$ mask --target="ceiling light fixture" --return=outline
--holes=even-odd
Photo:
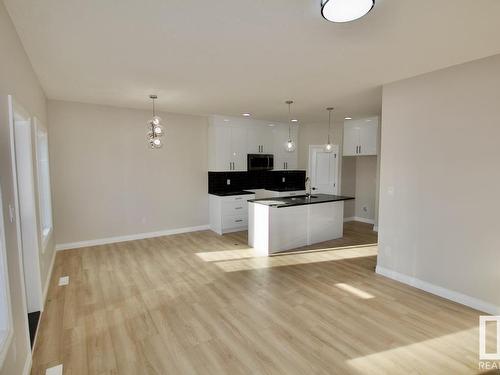
[[[242,116],[246,117],[250,117],[252,115],[249,113],[242,113]]]
[[[321,5],[321,11],[322,15],[326,20],[339,23],[352,21],[360,18],[367,14],[375,6],[375,0],[322,0]]]
[[[345,117],[345,120],[352,120],[352,118],[350,117]]]
[[[149,98],[152,99],[152,112],[153,116],[146,126],[147,133],[146,134],[146,139],[151,149],[157,149],[162,148],[163,144],[160,138],[164,135],[164,128],[161,124],[161,118],[156,115],[155,108],[155,100],[157,99],[157,95],[150,95]]]
[[[332,152],[333,148],[333,144],[332,146],[330,139],[331,127],[331,115],[334,108],[332,107],[327,107],[326,109],[329,113],[329,121],[328,134],[328,138],[327,143],[325,146],[325,151],[328,152]]]
[[[286,148],[285,148],[287,152],[294,152],[296,148],[295,142],[292,140],[291,133],[291,128],[293,120],[291,117],[291,104],[293,104],[293,102],[292,100],[288,100],[285,102],[288,106],[288,110],[289,128],[289,135],[288,140],[286,144]]]

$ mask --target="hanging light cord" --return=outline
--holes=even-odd
[[[333,109],[333,108],[329,107],[331,108],[327,108],[327,109],[329,112],[329,120],[328,137],[328,144],[330,144],[330,140],[331,126],[331,113]]]
[[[288,104],[288,113],[289,131],[289,141],[291,141],[291,104],[294,102],[290,100],[289,99],[286,103]]]

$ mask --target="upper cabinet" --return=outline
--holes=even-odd
[[[274,170],[292,170],[297,169],[298,163],[297,150],[297,146],[293,152],[286,151],[286,145],[288,140],[289,134],[288,125],[284,124],[280,126],[275,126],[272,131],[272,138],[274,146]],[[298,145],[298,125],[292,125],[291,132],[291,136],[296,145]]]
[[[371,117],[369,118],[354,120],[348,120],[344,122],[343,153],[344,156],[360,156],[377,155],[378,145],[378,135],[379,117]]]
[[[291,153],[287,152],[285,148],[288,137],[288,124],[270,123],[263,121],[243,118],[220,116],[210,116],[208,134],[208,151],[209,171],[247,171],[247,154],[274,154],[274,170],[297,169],[297,150]],[[297,145],[298,139],[298,125],[292,125],[292,138]]]
[[[273,144],[271,135],[271,131],[265,126],[262,125],[258,126],[248,126],[247,131],[247,154],[273,154]]]

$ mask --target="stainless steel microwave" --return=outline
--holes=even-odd
[[[271,154],[247,154],[247,163],[248,171],[255,171],[272,170],[274,166],[274,156]]]

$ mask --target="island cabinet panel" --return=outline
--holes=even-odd
[[[275,253],[342,237],[343,233],[343,215],[344,201],[340,200],[313,204],[306,204],[283,207],[273,206],[274,202],[269,198],[265,204],[254,202],[249,202],[248,238],[250,246],[255,248],[258,254],[270,255]]]

